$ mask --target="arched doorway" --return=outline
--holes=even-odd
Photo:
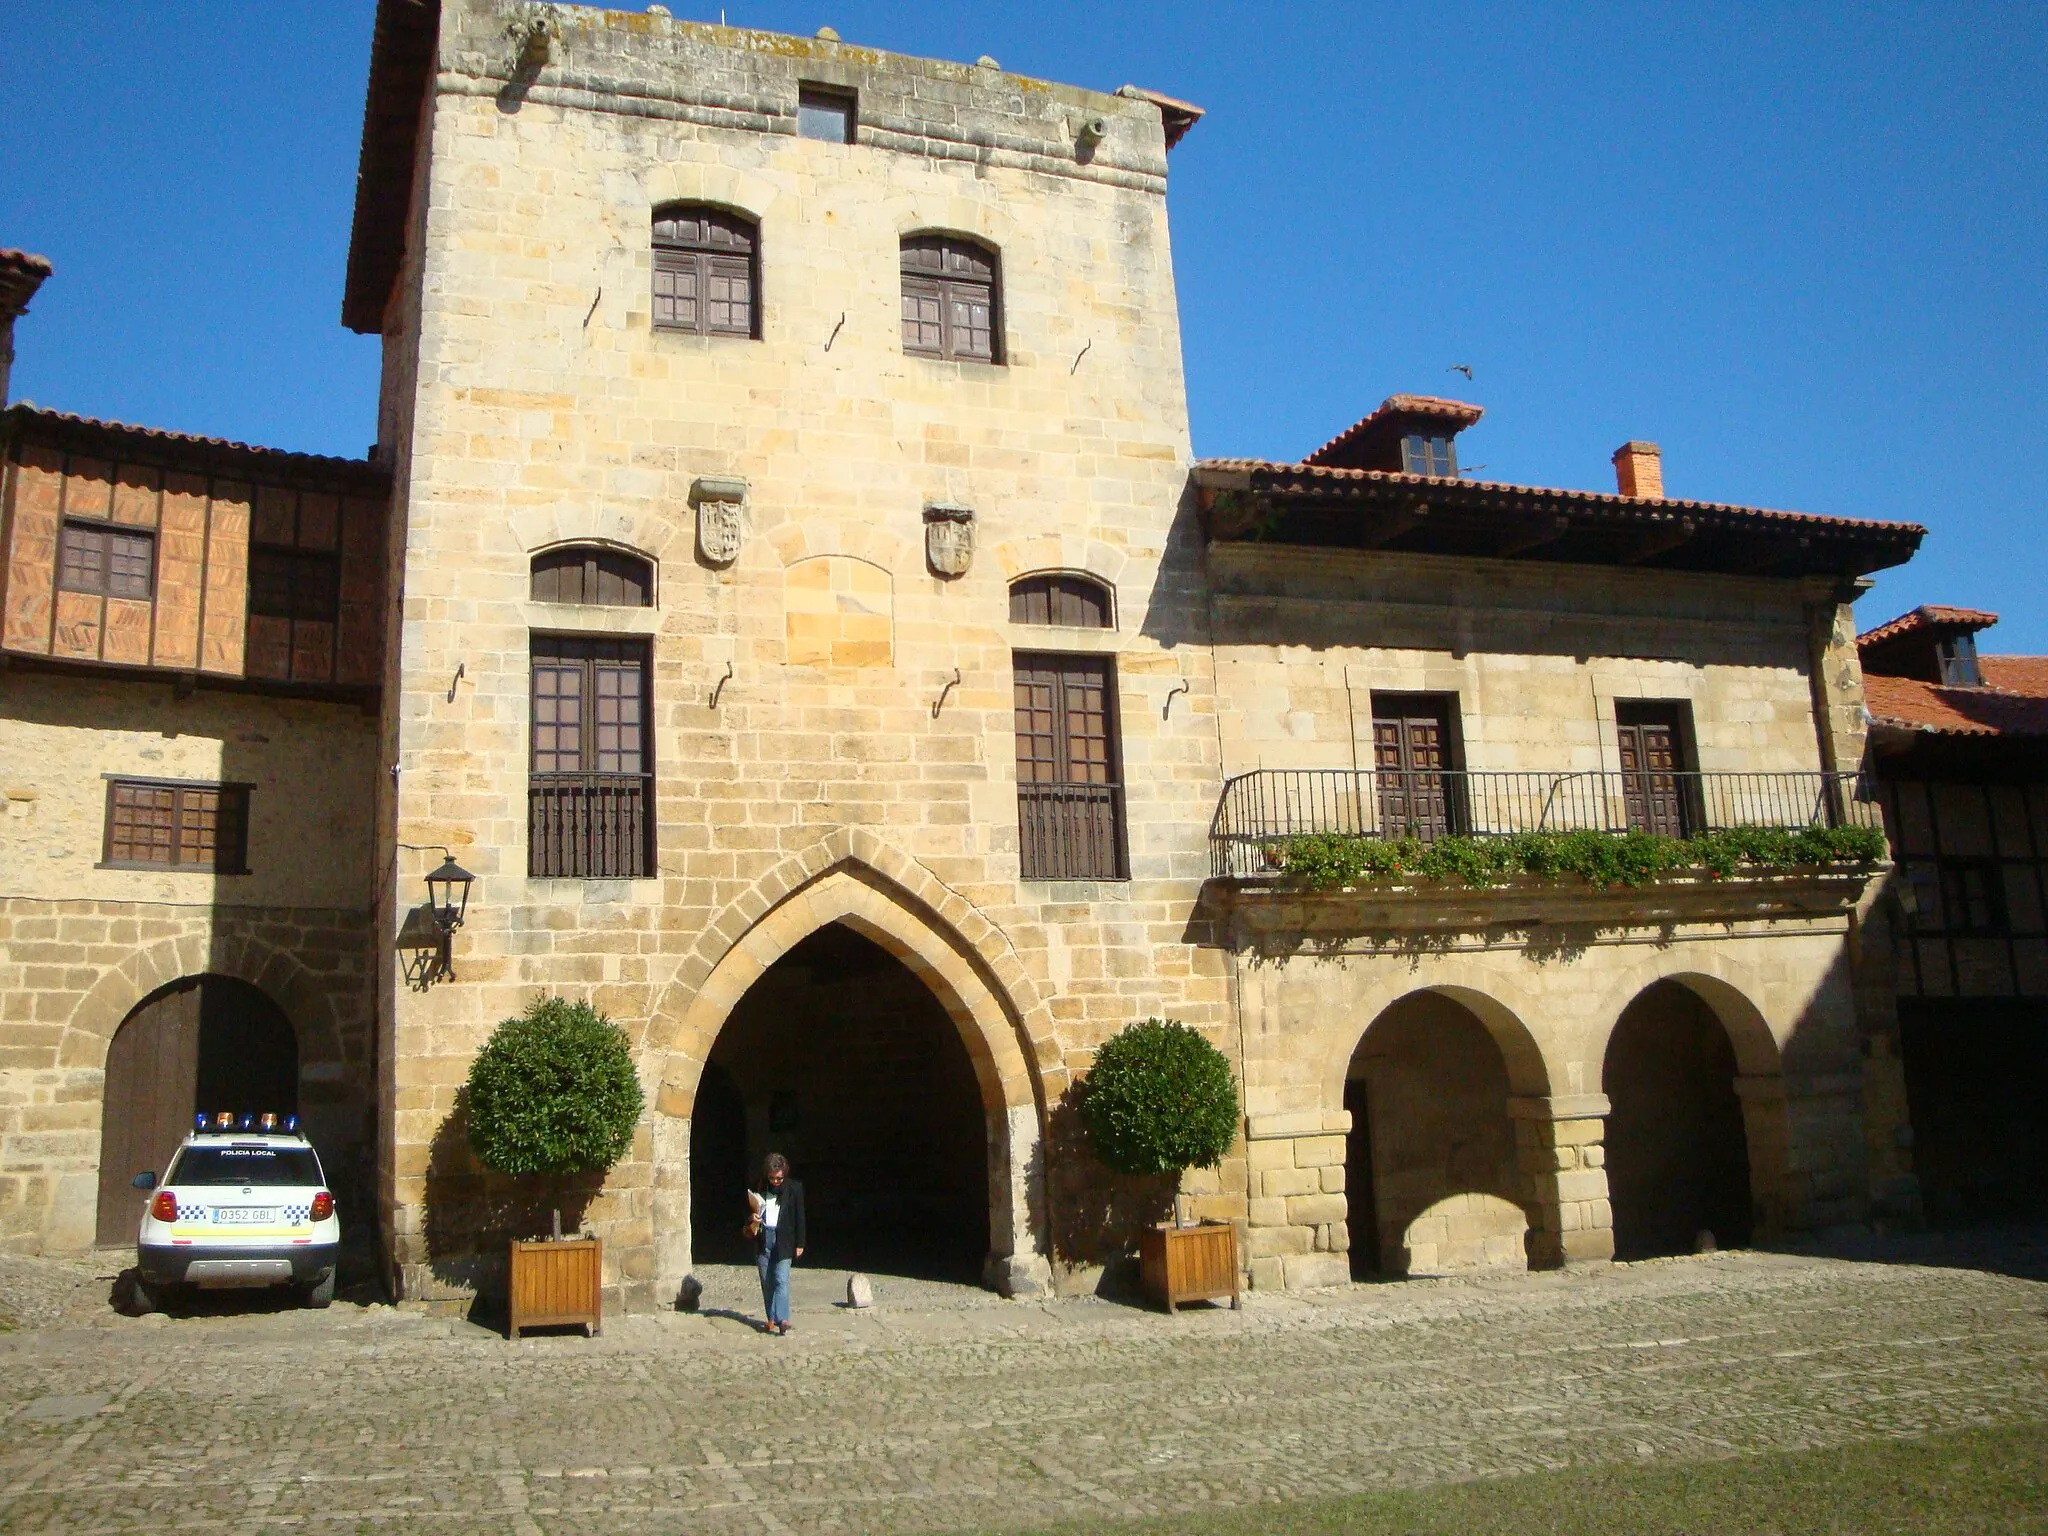
[[[1728,1034],[1712,1007],[1682,983],[1666,979],[1649,986],[1623,1012],[1609,1041],[1603,1064],[1603,1086],[1611,1104],[1604,1140],[1617,1258],[1632,1259],[1694,1252],[1702,1232],[1712,1232],[1718,1246],[1747,1245],[1754,1227],[1750,1164],[1741,1102],[1736,1091],[1737,1060]]]
[[[925,984],[887,951],[843,924],[831,922],[797,943],[753,983],[720,1030],[700,1080],[691,1130],[692,1227],[698,1260],[745,1257],[733,1238],[745,1215],[743,1188],[768,1150],[782,1151],[805,1186],[811,1234],[807,1262],[879,1272],[978,1280],[989,1248],[989,1127],[981,1085],[951,1017]]]
[[[260,989],[236,978],[210,975],[180,979],[150,995],[127,1016],[110,1042],[103,1097],[97,1243],[114,1246],[133,1242],[140,1211],[131,1178],[144,1170],[162,1173],[197,1111],[293,1114],[298,1108],[298,1042],[288,1018]]]
[[[1347,1190],[1354,1276],[1436,1274],[1487,1268],[1526,1269],[1525,1235],[1529,1225],[1508,1102],[1511,1091],[1509,1068],[1491,1032],[1472,1010],[1448,995],[1425,990],[1387,1007],[1364,1032],[1347,1069],[1344,1100],[1353,1115],[1347,1159]]]

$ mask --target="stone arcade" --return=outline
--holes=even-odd
[[[1618,495],[1460,479],[1454,441],[1477,407],[1401,395],[1300,464],[1192,459],[1165,209],[1169,156],[1200,110],[1136,86],[1104,94],[859,47],[622,13],[470,0],[379,4],[343,320],[385,346],[376,453],[347,465],[12,409],[6,418],[0,1109],[0,1242],[56,1250],[118,1228],[123,1170],[204,1090],[209,1044],[274,1013],[295,1033],[297,1092],[320,1134],[356,1157],[392,1285],[428,1299],[493,1287],[519,1198],[469,1161],[456,1097],[474,1051],[538,989],[589,998],[631,1032],[649,1099],[632,1152],[573,1214],[606,1239],[607,1282],[624,1306],[672,1305],[693,1265],[728,1245],[738,1178],[770,1144],[792,1154],[818,1191],[819,1255],[962,1269],[1009,1293],[1093,1287],[1164,1195],[1111,1184],[1076,1142],[1069,1092],[1108,1033],[1151,1014],[1198,1026],[1241,1068],[1247,1116],[1240,1148],[1187,1183],[1199,1213],[1240,1222],[1253,1285],[1587,1260],[1768,1236],[1913,1203],[1891,1031],[1858,1025],[1859,929],[1878,871],[1822,867],[1607,888],[1523,878],[1491,890],[1409,879],[1320,892],[1278,878],[1285,838],[1719,827],[1861,817],[1862,695],[1848,607],[1860,576],[1909,557],[1920,529],[1665,499],[1654,445],[1620,452]],[[418,984],[414,912],[445,849],[476,875],[452,980]]]

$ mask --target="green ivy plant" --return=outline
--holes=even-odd
[[[1520,875],[1558,881],[1571,876],[1597,887],[1636,887],[1662,874],[1697,872],[1728,879],[1744,868],[1770,870],[1833,865],[1861,866],[1883,861],[1888,849],[1881,829],[1862,826],[1814,826],[1797,829],[1742,827],[1703,832],[1684,839],[1641,832],[1529,832],[1493,837],[1450,836],[1427,842],[1413,838],[1379,839],[1340,834],[1315,834],[1275,839],[1261,844],[1262,856],[1292,888],[1323,890],[1390,881],[1454,881],[1471,887],[1495,886]]]
[[[1097,1051],[1078,1104],[1094,1155],[1113,1170],[1130,1175],[1177,1174],[1187,1167],[1214,1167],[1236,1139],[1240,1101],[1228,1058],[1196,1030],[1176,1021],[1151,1018],[1127,1026]]]
[[[466,1095],[468,1144],[486,1167],[505,1174],[574,1175],[608,1170],[628,1149],[644,1102],[625,1031],[586,1003],[539,996],[522,1014],[502,1021],[470,1067]]]

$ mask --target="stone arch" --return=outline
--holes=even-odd
[[[1775,1025],[1750,996],[1746,986],[1750,978],[1732,974],[1717,952],[1686,957],[1694,963],[1674,965],[1667,959],[1654,959],[1633,967],[1615,979],[1587,1016],[1600,1033],[1584,1041],[1585,1060],[1603,1059],[1609,1034],[1628,1005],[1659,981],[1675,981],[1698,995],[1713,1011],[1727,1032],[1744,1078],[1777,1078],[1783,1073],[1783,1042],[1788,1032]]]
[[[847,554],[817,554],[789,565],[784,577],[785,663],[830,668],[892,667],[895,660],[895,582],[889,569],[859,556]]]
[[[853,558],[876,566],[891,575],[915,569],[912,544],[875,523],[816,519],[792,519],[779,524],[765,535],[765,540],[785,569],[812,558],[835,555]]]
[[[695,534],[680,521],[648,511],[638,512],[615,506],[595,506],[579,500],[566,500],[559,504],[521,508],[506,515],[511,539],[528,560],[545,550],[569,544],[595,543],[654,561],[659,583],[664,560],[689,558]]]
[[[1786,1226],[1790,1208],[1787,1180],[1791,1133],[1780,1035],[1749,995],[1727,977],[1696,969],[1670,969],[1650,965],[1630,974],[1598,1016],[1606,1021],[1596,1057],[1602,1072],[1601,1088],[1611,1102],[1613,1091],[1606,1078],[1615,1033],[1628,1010],[1660,984],[1677,985],[1701,1000],[1727,1037],[1735,1062],[1734,1092],[1740,1103],[1755,1235],[1776,1234]]]
[[[1364,1003],[1352,1017],[1364,1016],[1363,1024],[1340,1032],[1325,1067],[1323,1103],[1333,1108],[1341,1106],[1348,1068],[1367,1032],[1390,1008],[1419,992],[1434,992],[1461,1004],[1479,1020],[1499,1050],[1507,1072],[1511,1093],[1519,1097],[1546,1097],[1552,1093],[1550,1068],[1534,1035],[1512,1009],[1486,993],[1464,985],[1439,983],[1419,987],[1395,988]]]
[[[952,1020],[974,1068],[990,1135],[990,1282],[1011,1293],[1049,1286],[1043,1191],[1043,1129],[1046,1106],[1067,1084],[1045,1003],[1002,933],[923,867],[862,829],[841,829],[775,869],[707,928],[654,1011],[645,1048],[657,1075],[654,1131],[656,1280],[664,1295],[680,1287],[690,1265],[688,1136],[697,1085],[718,1034],[748,989],[801,940],[831,923],[841,923],[886,950],[924,984]]]
[[[209,974],[231,977],[256,987],[280,1007],[298,1035],[302,1076],[308,1064],[343,1063],[344,1024],[336,997],[290,951],[256,937],[214,934],[165,939],[139,949],[104,973],[73,1009],[60,1041],[57,1064],[62,1068],[103,1072],[114,1032],[137,1006],[178,979]]]
[[[642,179],[639,209],[643,245],[651,241],[651,225],[655,209],[674,204],[706,205],[737,214],[762,227],[780,200],[780,190],[770,182],[718,164],[677,161],[648,167]]]
[[[1064,533],[1001,541],[992,550],[1007,584],[1029,575],[1068,571],[1089,576],[1115,589],[1129,562],[1129,555],[1104,541],[1074,533]]]
[[[992,190],[987,200],[956,194],[905,193],[887,199],[884,215],[893,226],[899,247],[902,239],[921,234],[956,235],[990,247],[997,252],[1007,270],[1012,260],[1012,252],[1028,245],[1029,227],[1005,212]]]
[[[1533,1035],[1511,1009],[1483,992],[1453,983],[1394,989],[1378,1001],[1334,1067],[1338,1079],[1330,1101],[1350,1114],[1344,1186],[1354,1265],[1404,1275],[1527,1264],[1543,1215],[1541,1193],[1532,1183],[1516,1107],[1547,1102],[1550,1075]]]

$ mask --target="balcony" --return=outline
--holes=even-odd
[[[538,772],[529,777],[529,872],[530,876],[600,879],[634,878],[652,874],[652,775]]]
[[[1211,830],[1212,874],[1237,880],[1271,878],[1281,870],[1280,840],[1311,835],[1372,839],[1412,838],[1425,843],[1451,836],[1483,838],[1542,832],[1652,832],[1677,837],[1741,828],[1797,829],[1850,826],[1882,828],[1873,783],[1856,774],[1640,772],[1399,772],[1340,770],[1263,770],[1227,779]]]
[[[1026,782],[1019,784],[1020,872],[1025,880],[1082,880],[1119,881],[1128,877],[1124,838],[1124,787],[1111,784]]]

